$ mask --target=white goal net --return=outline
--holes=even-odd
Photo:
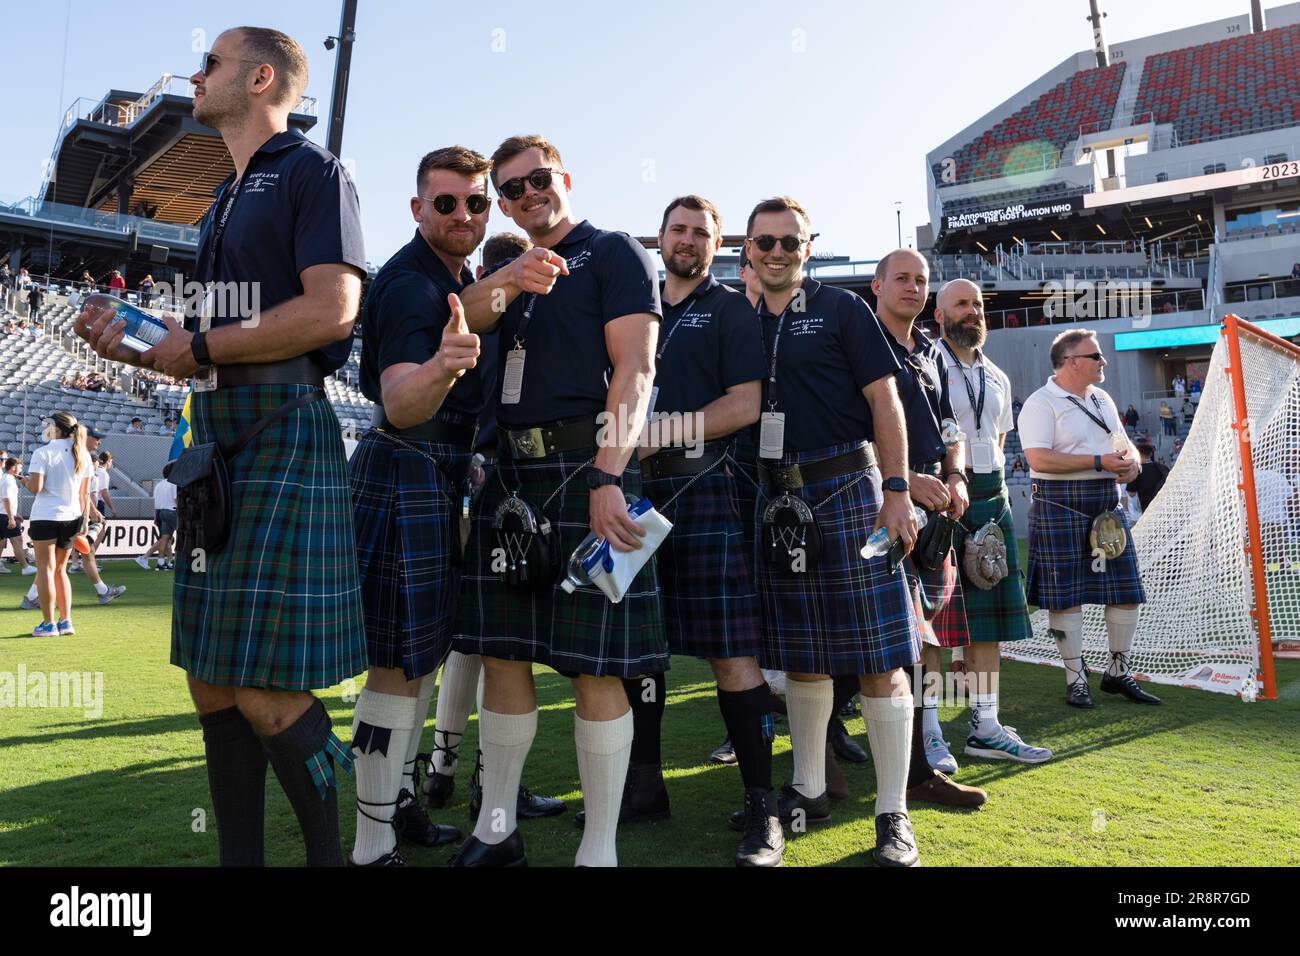
[[[1226,331],[1216,344],[1204,391],[1183,449],[1160,493],[1135,525],[1129,546],[1136,549],[1147,601],[1142,607],[1130,662],[1136,677],[1153,681],[1255,698],[1262,666],[1259,633],[1252,613],[1256,606],[1256,578],[1248,548],[1248,507],[1239,451],[1229,345]],[[1272,643],[1300,641],[1300,365],[1295,354],[1257,334],[1253,326],[1238,325],[1258,519],[1262,540],[1262,565]],[[1033,638],[1001,645],[1004,657],[1061,666],[1059,651],[1048,633],[1046,610],[1033,614]],[[1107,666],[1109,654],[1102,606],[1084,606],[1084,657],[1094,674]]]

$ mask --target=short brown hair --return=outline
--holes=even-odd
[[[682,207],[696,211],[701,211],[707,213],[713,221],[715,230],[720,237],[722,233],[722,220],[716,206],[708,200],[695,194],[690,194],[678,197],[671,201],[664,211],[660,229],[661,235],[665,229],[668,217],[675,208]]]
[[[810,218],[802,206],[790,196],[780,196],[760,201],[751,212],[747,222],[746,231],[747,235],[752,232],[754,220],[760,214],[774,212],[789,211],[793,212],[801,219],[806,227],[811,230]]]
[[[243,26],[234,28],[239,32],[244,50],[252,61],[269,64],[275,72],[277,84],[272,93],[272,103],[276,105],[293,104],[301,97],[308,84],[308,63],[302,47],[292,38],[283,32],[269,28]]]
[[[484,244],[482,254],[482,264],[485,271],[490,272],[532,249],[532,243],[525,237],[509,232],[493,234]]]
[[[484,175],[491,167],[490,161],[476,151],[460,145],[453,145],[429,152],[421,160],[417,169],[417,194],[423,189],[425,176],[431,170],[444,169],[468,176]]]
[[[1081,328],[1067,329],[1054,338],[1050,350],[1050,358],[1053,369],[1060,368],[1065,360],[1067,350],[1082,340],[1096,336],[1095,330]]]
[[[501,143],[491,157],[492,169],[492,181],[494,186],[498,185],[496,169],[517,155],[532,148],[540,149],[548,162],[553,162],[562,167],[563,163],[558,149],[540,134],[511,136]]]

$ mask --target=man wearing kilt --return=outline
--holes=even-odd
[[[307,84],[307,63],[301,47],[286,34],[263,28],[237,28],[221,34],[195,74],[194,119],[219,131],[236,167],[202,222],[195,277],[240,293],[208,297],[186,331],[167,316],[168,335],[143,354],[123,345],[124,327],[106,311],[82,312],[76,328],[104,356],[181,377],[195,376],[191,426],[195,440],[172,472],[178,478],[210,442],[226,450],[230,493],[229,532],[223,546],[196,547],[200,522],[182,523],[181,535],[190,545],[176,567],[171,660],[186,671],[203,734],[222,864],[262,864],[265,773],[269,762],[300,822],[310,865],[341,865],[335,781],[335,768],[350,769],[350,757],[333,733],[325,706],[310,693],[365,670],[365,637],[344,449],[339,424],[323,390],[324,376],[346,362],[366,265],[355,188],[336,158],[286,126],[289,115]],[[207,484],[201,479],[181,488],[181,516]]]
[[[396,845],[398,835],[426,847],[460,840],[458,829],[432,824],[416,799],[417,751],[438,668],[448,651],[459,588],[459,509],[485,382],[475,368],[480,342],[463,324],[456,294],[473,280],[464,263],[485,235],[490,206],[485,179],[491,164],[480,154],[459,145],[430,152],[419,162],[411,208],[417,234],[382,267],[368,291],[362,318],[361,390],[375,404],[371,429],[360,441],[350,464],[369,665],[367,681],[356,704],[353,729],[357,784],[357,828],[351,863],[366,866],[405,865]]]
[[[708,659],[718,683],[718,700],[744,783],[744,834],[736,854],[737,866],[777,866],[781,861],[785,843],[771,780],[771,742],[764,737],[763,720],[770,708],[770,692],[757,664],[761,635],[758,599],[737,504],[736,481],[730,458],[735,433],[758,421],[763,363],[762,340],[753,309],[742,295],[718,283],[708,270],[722,240],[721,218],[715,206],[703,197],[688,195],[674,199],[665,210],[658,241],[667,274],[661,290],[665,326],[656,351],[655,428],[640,450],[644,493],[674,525],[657,556],[669,651]],[[634,717],[634,737],[621,821],[667,817],[669,798],[662,779],[660,741],[665,695],[665,681],[661,673],[624,682]]]
[[[516,825],[516,800],[522,765],[536,733],[537,713],[532,677],[532,663],[548,665],[572,678],[576,700],[575,742],[586,811],[584,834],[575,862],[581,866],[616,866],[615,834],[631,748],[633,722],[621,679],[660,672],[669,666],[654,562],[646,563],[617,605],[591,584],[567,593],[558,586],[564,563],[590,531],[621,553],[640,548],[644,530],[629,517],[626,495],[639,493],[639,470],[626,470],[649,407],[660,306],[656,271],[644,249],[626,234],[604,231],[574,217],[568,204],[571,180],[555,147],[539,135],[508,138],[494,153],[492,176],[501,207],[538,247],[466,290],[465,305],[471,328],[485,332],[499,325],[498,466],[478,504],[465,559],[464,586],[454,646],[463,653],[483,655],[485,685],[479,725],[483,754],[483,806],[473,833],[456,854],[455,866],[523,865],[524,847]],[[598,425],[602,410],[615,424]]]
[[[1026,744],[1013,728],[1004,727],[998,720],[999,642],[1023,640],[1031,635],[1013,518],[1004,477],[1003,443],[1013,427],[1010,379],[981,350],[987,336],[981,287],[965,278],[946,282],[936,294],[935,316],[942,330],[942,360],[952,410],[965,435],[966,471],[970,504],[953,535],[956,554],[962,556],[967,534],[974,534],[991,521],[1001,530],[1006,550],[1007,575],[989,588],[972,582],[963,570],[961,583],[970,643],[966,653],[971,705],[970,729],[964,752],[970,756],[1038,764],[1051,758],[1051,750]],[[936,718],[924,733],[943,738]]]
[[[867,559],[861,552],[878,527],[905,552],[915,542],[916,524],[904,476],[908,444],[894,376],[900,369],[873,314],[859,297],[803,276],[803,265],[811,251],[810,221],[802,206],[787,196],[760,201],[748,218],[745,250],[764,289],[759,308],[768,355],[760,427],[759,469],[763,485],[758,504],[759,587],[764,617],[763,665],[789,674],[786,699],[795,775],[778,797],[780,818],[797,826],[829,819],[825,764],[826,733],[835,698],[830,675],[858,674],[877,780],[875,861],[884,866],[916,865],[918,857],[904,798],[910,745],[912,698],[904,671],[919,655],[918,633],[904,577],[891,569],[886,554]]]
[[[1158,704],[1160,699],[1142,689],[1130,672],[1128,658],[1145,594],[1126,516],[1120,507],[1117,483],[1135,480],[1141,469],[1138,453],[1127,437],[1112,398],[1100,388],[1106,363],[1093,330],[1070,328],[1053,339],[1050,354],[1054,375],[1023,404],[1019,421],[1019,434],[1033,478],[1026,599],[1049,611],[1049,629],[1058,645],[1066,672],[1068,705],[1093,708],[1082,651],[1082,604],[1103,604],[1111,659],[1099,685],[1104,692],[1122,695],[1135,703]],[[1105,523],[1123,530],[1123,550],[1116,556],[1090,540],[1095,530],[1099,538],[1109,535]]]
[[[878,304],[878,314],[886,339],[902,369],[896,379],[907,426],[910,497],[936,521],[944,511],[959,521],[967,508],[963,450],[955,425],[946,377],[941,374],[940,346],[914,324],[928,297],[928,262],[912,249],[896,249],[880,259],[872,285]],[[921,662],[913,673],[913,695],[922,698],[914,710],[907,799],[970,808],[981,806],[988,798],[983,789],[956,784],[945,775],[958,769],[939,734],[926,734],[924,713],[929,713],[937,731],[938,694],[933,682],[940,672],[939,647],[963,647],[969,642],[955,555],[951,546],[937,569],[919,567],[915,550],[903,563],[924,644]]]

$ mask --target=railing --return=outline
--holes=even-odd
[[[1229,242],[1247,239],[1288,235],[1300,233],[1300,218],[1286,223],[1273,223],[1261,226],[1245,227],[1234,229],[1229,225],[1225,238]]]
[[[1136,174],[1127,170],[1120,178],[1120,185],[1124,188],[1173,180],[1209,175],[1217,171],[1223,172],[1281,162],[1293,162],[1300,157],[1300,141],[1290,141],[1283,143],[1271,143],[1264,149],[1258,148],[1250,150],[1229,150],[1193,160],[1172,161],[1162,165],[1145,169]],[[1294,128],[1296,124],[1292,122],[1276,128],[1281,129]],[[1253,135],[1254,130],[1251,134],[1233,134],[1232,139],[1246,135]],[[1147,155],[1159,156],[1160,150]],[[1285,160],[1276,157],[1286,156]]]
[[[0,216],[18,216],[44,223],[79,226],[124,235],[137,232],[142,239],[157,240],[175,245],[198,246],[199,227],[162,222],[142,217],[106,212],[101,210],[41,200],[33,196],[20,202],[8,205],[0,204]]]
[[[1117,102],[1112,114],[1112,119],[1095,121],[1091,123],[1079,125],[1078,137],[1099,133],[1115,128],[1113,117],[1119,115],[1123,115],[1122,111],[1131,110],[1136,104],[1136,97]],[[1154,123],[1154,114],[1148,110],[1130,117],[1129,121],[1119,128],[1126,128]]]
[[[991,331],[1053,325],[1075,325],[1086,324],[1086,320],[1063,314],[1048,318],[1041,305],[994,310],[986,312],[987,328]],[[1157,315],[1185,312],[1199,312],[1205,309],[1203,293],[1199,289],[1170,291],[1152,294],[1152,314]],[[1125,316],[1110,316],[1115,319]]]
[[[1225,304],[1245,303],[1282,299],[1300,296],[1300,277],[1288,279],[1251,282],[1227,286],[1223,289],[1223,300]]]
[[[1145,238],[1135,240],[1116,240],[1044,242],[1028,242],[1020,244],[1024,255],[1096,255],[1145,253],[1146,247]]]

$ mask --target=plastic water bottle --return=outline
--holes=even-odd
[[[112,310],[115,314],[115,318],[125,321],[123,344],[139,352],[144,352],[161,343],[168,333],[168,328],[162,320],[151,314],[135,307],[123,300],[105,293],[96,293],[86,297],[84,306]]]
[[[886,554],[891,546],[888,536],[888,529],[883,526],[873,532],[860,552],[862,557],[869,560]],[[914,506],[917,522],[918,531],[926,525],[928,519],[927,512],[918,506]]]
[[[591,585],[591,578],[584,564],[589,558],[597,552],[604,543],[604,539],[598,538],[594,532],[590,532],[572,553],[568,562],[565,578],[560,583],[561,588],[567,593],[572,594],[579,587]]]

